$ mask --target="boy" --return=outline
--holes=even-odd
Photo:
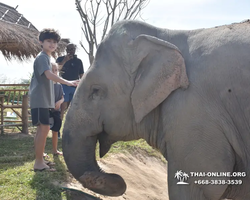
[[[41,45],[42,50],[37,56],[34,62],[33,68],[34,70],[31,81],[30,86],[29,95],[30,93],[30,102],[32,121],[33,125],[37,125],[37,131],[35,139],[35,156],[34,171],[41,171],[45,170],[50,171],[55,171],[55,169],[51,168],[45,162],[43,158],[43,154],[46,142],[46,138],[50,129],[49,122],[49,109],[55,108],[54,88],[53,81],[68,85],[69,86],[77,86],[78,81],[68,81],[64,79],[59,77],[51,72],[51,65],[50,60],[51,54],[57,49],[57,45],[61,38],[57,31],[53,29],[43,29],[39,35],[39,41]]]
[[[55,102],[55,108],[50,110],[50,116],[53,117],[54,121],[54,123],[52,127],[50,128],[52,131],[52,145],[53,149],[52,152],[54,156],[61,155],[63,155],[62,152],[58,151],[57,148],[59,132],[62,124],[62,121],[60,116],[61,114],[61,108],[60,110],[61,105],[64,101],[64,94],[62,86],[60,83],[54,82],[54,86]],[[58,72],[59,72],[58,66],[56,63],[52,63],[52,72],[56,75],[58,76]]]

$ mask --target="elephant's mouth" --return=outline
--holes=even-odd
[[[99,150],[100,158],[101,158],[110,150],[111,146],[115,141],[114,140],[110,140],[107,133],[104,131],[102,131],[102,132],[98,134],[97,138],[99,142]]]

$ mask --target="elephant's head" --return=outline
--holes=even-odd
[[[128,140],[140,138],[140,132],[137,127],[144,122],[144,117],[157,107],[171,92],[180,87],[187,88],[188,82],[183,57],[176,46],[152,36],[146,35],[147,31],[141,28],[139,32],[125,24],[119,23],[112,28],[109,34],[102,42],[98,48],[95,59],[91,67],[83,77],[77,89],[70,107],[66,116],[66,120],[63,133],[63,151],[65,160],[69,170],[73,175],[77,179],[86,187],[98,193],[111,196],[117,196],[123,194],[126,189],[126,185],[123,179],[119,175],[113,174],[107,174],[100,169],[96,161],[95,154],[96,144],[98,140],[100,144],[100,157],[104,156],[110,148],[111,144],[119,140]]]

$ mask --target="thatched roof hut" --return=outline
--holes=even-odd
[[[25,18],[14,8],[4,4],[0,2],[0,50],[6,59],[18,58],[16,59],[23,60],[28,58],[35,57],[41,50],[40,44],[38,38],[39,32],[34,25]],[[67,44],[70,40],[64,39],[60,41],[57,50],[55,57],[59,55],[64,51]]]

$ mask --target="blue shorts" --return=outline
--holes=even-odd
[[[63,89],[64,93],[64,102],[71,102],[72,99],[75,91],[76,89],[76,87],[69,86],[62,84]]]

